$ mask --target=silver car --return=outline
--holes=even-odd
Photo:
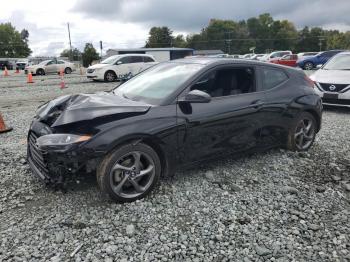
[[[310,77],[315,83],[316,87],[315,90],[322,98],[323,104],[330,105],[350,107],[350,52],[342,52],[332,58],[318,70],[312,75]]]

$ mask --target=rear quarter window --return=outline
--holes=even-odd
[[[271,89],[279,85],[289,79],[288,78],[288,77],[284,71],[277,68],[269,68],[265,67],[261,69],[262,81],[261,87],[262,91],[270,90]]]

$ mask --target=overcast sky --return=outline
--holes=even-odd
[[[32,0],[28,2],[21,0],[12,0],[1,4],[0,13],[0,22],[10,22],[19,30],[25,28],[29,30],[30,36],[30,46],[33,51],[33,55],[57,55],[63,49],[68,47],[68,36],[66,23],[70,21],[72,42],[73,46],[82,49],[85,42],[92,42],[97,49],[99,40],[104,41],[104,49],[115,48],[140,47],[144,44],[151,26],[168,26],[176,33],[190,33],[197,32],[202,28],[206,26],[211,18],[240,20],[249,18],[267,12],[271,14],[275,19],[287,19],[293,21],[298,28],[305,26],[319,26],[329,29],[350,30],[350,0],[217,0],[107,0]]]

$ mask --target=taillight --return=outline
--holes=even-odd
[[[306,75],[305,74],[304,78],[306,81],[309,87],[310,86],[311,88],[315,88],[315,82],[312,80]]]

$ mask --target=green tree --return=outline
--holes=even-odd
[[[173,39],[173,46],[176,47],[182,48],[187,47],[187,43],[186,40],[182,34],[178,35]]]
[[[150,30],[148,39],[146,43],[145,47],[150,48],[154,48],[169,47],[173,46],[173,41],[174,39],[172,35],[172,31],[167,27],[165,26],[163,27],[152,27]]]
[[[32,51],[30,49],[28,45],[29,32],[24,28],[21,33],[14,27],[9,23],[0,23],[0,57],[26,57],[30,55]]]
[[[62,57],[66,57],[70,58],[74,61],[80,61],[82,57],[82,54],[79,49],[75,48],[73,48],[71,53],[70,49],[66,49],[61,52],[60,56]]]
[[[96,50],[93,46],[92,43],[86,43],[84,49],[84,50],[82,54],[83,65],[84,67],[88,67],[94,60],[98,60],[100,58]]]

